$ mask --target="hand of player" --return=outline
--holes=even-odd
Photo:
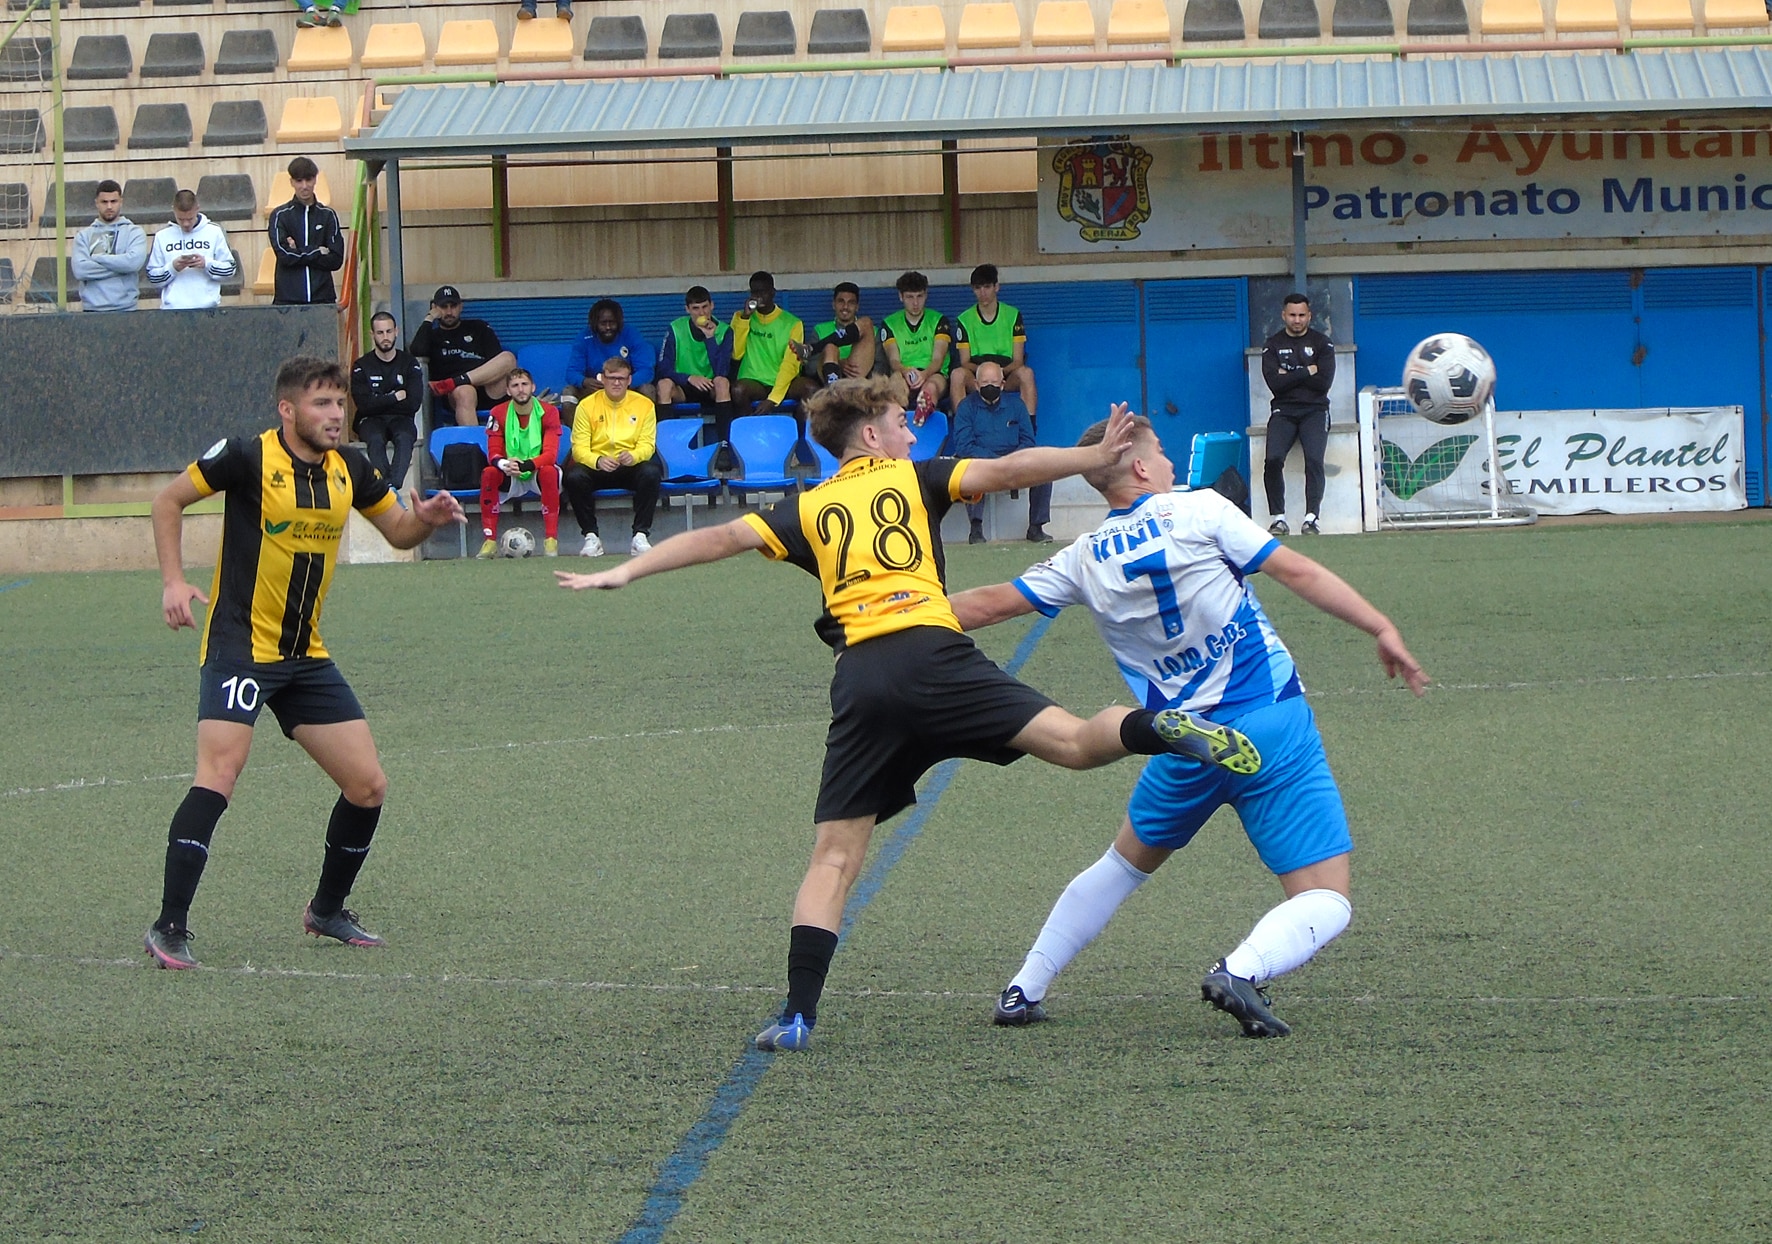
[[[921,371],[914,368],[906,369],[904,373],[908,387],[913,393],[920,388],[923,382],[923,377]]]
[[[621,466],[632,466],[635,462],[635,458],[631,451],[624,451],[616,457],[616,462]]]
[[[619,464],[615,458],[606,455],[597,457],[595,466],[598,471],[610,472],[615,470]]]
[[[561,588],[577,591],[589,589],[610,590],[621,588],[629,582],[626,563],[613,569],[586,574],[558,571],[553,572]]]
[[[184,627],[196,628],[196,624],[190,606],[192,600],[207,606],[208,598],[197,588],[182,580],[163,589],[163,613],[169,628],[175,631]]]
[[[405,389],[398,389],[395,393],[396,400],[402,402],[407,401],[407,393]]]
[[[520,465],[515,460],[508,458],[501,458],[498,463],[498,469],[509,478],[515,478],[522,473]]]
[[[712,392],[714,387],[712,378],[695,375],[686,376],[688,386],[700,392]]]
[[[1401,677],[1412,692],[1418,697],[1423,695],[1430,678],[1405,646],[1397,629],[1393,626],[1389,626],[1376,636],[1379,658],[1388,678]]]
[[[422,499],[415,488],[408,493],[409,508],[414,515],[433,529],[439,528],[450,522],[461,524],[466,522],[465,513],[457,499],[449,492],[439,492],[427,499]]]
[[[1100,447],[1102,465],[1114,465],[1131,447],[1136,429],[1134,418],[1126,402],[1112,404]]]
[[[771,413],[777,409],[777,403],[769,397],[765,397],[757,403],[754,413],[759,415]]]

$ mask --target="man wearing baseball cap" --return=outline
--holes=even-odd
[[[439,410],[449,409],[457,426],[475,426],[479,421],[478,411],[487,411],[506,398],[506,378],[517,365],[515,354],[502,348],[494,329],[483,320],[462,318],[462,296],[452,284],[438,287],[427,315],[410,342],[410,353],[428,362],[430,386]]]

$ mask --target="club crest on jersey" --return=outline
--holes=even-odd
[[[283,472],[279,469],[274,469],[271,477],[270,482],[273,487],[282,487],[286,484],[287,479]]]
[[[1064,146],[1053,157],[1052,170],[1061,176],[1056,206],[1061,219],[1078,226],[1081,239],[1087,242],[1124,242],[1140,237],[1139,225],[1149,220],[1152,215],[1147,176],[1153,157],[1148,150],[1126,141]]]
[[[341,490],[347,486],[347,478],[344,472],[340,471],[335,471],[333,477],[336,484]]]

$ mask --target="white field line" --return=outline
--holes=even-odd
[[[484,743],[418,752],[387,752],[384,756],[437,755],[460,755],[491,751],[509,751],[649,739],[660,739],[792,729],[827,724],[822,719],[745,725],[730,723],[713,726],[584,736],[560,739]],[[1736,671],[1599,677],[1487,683],[1431,684],[1430,692],[1536,691],[1577,687],[1772,678],[1772,671]],[[0,791],[0,800],[47,794],[68,794],[94,789],[154,783],[188,781],[194,775],[187,771],[129,778],[107,776],[74,778],[42,786],[21,786]],[[1399,687],[1388,684],[1375,687],[1309,691],[1306,698],[1317,700],[1345,697],[1396,694]],[[293,767],[288,763],[251,766],[253,772],[273,771]]]
[[[380,973],[270,967],[247,964],[229,967],[200,967],[196,972],[248,978],[334,981],[405,985],[416,984],[451,985],[493,989],[547,990],[665,994],[781,994],[780,984],[738,984],[695,982],[633,982],[480,976],[471,974]],[[1523,1005],[1609,1006],[1758,1004],[1764,1000],[1757,995],[1508,996],[1315,995],[1288,991],[1286,1005],[1377,1006],[1390,1004],[1504,1006]],[[145,955],[115,958],[66,956],[21,952],[0,946],[0,961],[70,967],[157,970]],[[895,998],[989,1002],[997,996],[993,993],[945,990],[826,989],[825,996],[854,999]],[[1104,995],[1087,995],[1091,1002],[1118,1003],[1152,1002],[1173,1006],[1178,996],[1172,992]],[[1086,996],[1057,990],[1049,998],[1076,998]]]

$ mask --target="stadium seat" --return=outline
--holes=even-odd
[[[267,216],[277,207],[289,201],[293,196],[292,184],[286,169],[278,169],[271,180],[267,200],[261,205],[263,214]],[[315,196],[317,201],[328,206],[333,206],[333,199],[327,174],[322,168],[316,179]]]
[[[1336,38],[1378,38],[1387,40],[1395,38],[1395,19],[1388,0],[1334,0],[1331,33]]]
[[[207,147],[261,145],[268,138],[268,121],[262,101],[255,98],[246,100],[218,100],[212,104],[201,145]]]
[[[1171,40],[1172,30],[1165,0],[1115,0],[1108,19],[1107,40],[1110,46],[1132,44],[1168,44]]]
[[[496,65],[499,54],[499,43],[495,24],[489,19],[473,20],[453,20],[443,23],[433,61],[437,66],[454,65]]]
[[[76,40],[72,57],[65,71],[66,80],[98,80],[127,79],[133,69],[133,58],[127,38],[122,35],[82,35]]]
[[[1321,37],[1320,23],[1315,0],[1262,0],[1257,23],[1259,39],[1302,39],[1317,40]]]
[[[1485,37],[1493,35],[1543,35],[1545,30],[1544,15],[1540,0],[1483,0],[1481,8],[1481,32]]]
[[[722,53],[722,37],[717,15],[710,13],[674,13],[665,18],[658,54],[661,59],[717,59]]]
[[[1706,31],[1711,32],[1722,29],[1758,28],[1767,26],[1772,19],[1762,0],[1704,0],[1704,16]]]
[[[54,304],[56,300],[55,260],[53,255],[43,255],[36,258],[30,275],[26,295],[26,302],[36,304]],[[71,261],[69,261],[66,289],[69,304],[79,303],[79,285],[71,273]]]
[[[125,182],[123,194],[125,212],[134,222],[145,226],[149,224],[160,225],[170,222],[173,218],[172,203],[179,186],[173,177],[131,177]]]
[[[9,303],[12,298],[17,285],[17,279],[12,258],[8,256],[0,256],[0,304]]]
[[[30,227],[31,211],[30,189],[26,183],[10,183],[0,183],[0,229],[25,229]]]
[[[36,109],[0,109],[0,154],[28,154],[43,150],[47,139],[46,132],[41,116]]]
[[[573,343],[565,342],[528,342],[512,349],[520,365],[529,371],[534,379],[537,392],[560,392],[567,382],[566,371]]]
[[[435,470],[440,472],[443,452],[451,444],[468,444],[477,446],[484,455],[488,450],[488,437],[484,425],[472,428],[449,425],[434,428],[430,434],[427,446]],[[446,490],[441,488],[427,490],[426,497],[447,490],[460,501],[471,501],[477,505],[479,493],[476,486],[469,489]],[[465,558],[467,554],[467,524],[457,524],[459,555]]]
[[[252,293],[263,296],[272,296],[275,292],[276,252],[267,244],[261,254],[257,274],[251,284]]]
[[[950,427],[947,415],[938,410],[931,413],[920,427],[912,423],[912,429],[917,439],[910,452],[910,460],[919,462],[928,460],[939,455],[948,438]]]
[[[800,448],[810,454],[813,464],[813,472],[804,478],[802,486],[811,487],[835,476],[840,468],[839,460],[815,440],[809,437],[802,439]]]
[[[784,11],[752,11],[742,13],[739,18],[731,53],[736,57],[794,57],[797,50],[797,36],[791,12]]]
[[[1588,32],[1615,33],[1619,30],[1619,17],[1614,0],[1555,0],[1554,25],[1558,32],[1584,33]]]
[[[194,32],[163,32],[150,35],[139,75],[144,78],[177,77],[194,77],[201,74],[205,66],[205,55],[200,35]]]
[[[1238,0],[1190,0],[1184,13],[1182,36],[1184,42],[1242,41],[1245,37],[1246,31],[1243,14]]]
[[[519,22],[515,29],[508,53],[508,60],[512,64],[571,62],[574,57],[574,43],[570,22],[555,19]]]
[[[1032,30],[1032,46],[1037,47],[1076,47],[1093,48],[1097,34],[1094,19],[1088,0],[1042,0],[1036,10]]]
[[[961,50],[989,49],[1019,49],[1021,38],[1020,19],[1014,3],[967,3],[962,10],[955,44]]]
[[[15,37],[0,48],[0,81],[13,82],[49,81],[52,71],[51,39],[44,37]]]
[[[286,100],[276,136],[277,143],[334,143],[340,140],[343,128],[343,119],[338,101],[330,95],[315,97],[292,97]]]
[[[1633,34],[1654,31],[1691,31],[1695,24],[1690,0],[1631,0],[1629,11],[1629,23]]]
[[[241,29],[228,31],[223,34],[219,52],[213,68],[214,73],[221,76],[249,74],[271,74],[277,71],[279,60],[274,31],[267,29]]]
[[[1469,22],[1464,0],[1410,0],[1406,27],[1409,36],[1469,36]]]
[[[723,486],[720,480],[709,475],[709,468],[718,445],[695,448],[693,443],[704,427],[701,418],[673,418],[659,421],[656,426],[656,444],[664,475],[660,490],[668,505],[680,503],[685,510],[686,529],[693,529],[693,515],[698,499],[711,502]]]
[[[80,9],[139,8],[143,0],[80,0]]]
[[[880,47],[883,52],[945,51],[947,39],[945,23],[941,8],[934,5],[896,5],[888,10]]]
[[[120,140],[120,128],[113,107],[108,105],[65,108],[63,119],[63,140],[65,151],[74,152],[115,150]]]
[[[256,207],[255,191],[250,175],[239,173],[207,174],[200,177],[196,191],[200,206],[204,214],[217,221],[252,220]]]
[[[811,57],[851,53],[866,53],[872,51],[872,39],[866,9],[820,9],[813,16],[806,54]]]
[[[732,421],[729,444],[742,469],[742,474],[728,481],[728,486],[734,494],[793,491],[798,485],[798,477],[786,473],[788,460],[799,439],[797,420],[788,414],[745,415]]]
[[[138,106],[134,115],[128,147],[133,150],[142,149],[185,148],[190,146],[194,135],[192,121],[186,104],[182,102],[170,103],[145,103]]]
[[[422,68],[426,57],[426,44],[422,26],[417,22],[407,23],[378,22],[370,27],[359,62],[362,69],[409,68]]]
[[[347,27],[319,27],[297,28],[286,67],[289,72],[310,72],[333,71],[350,68],[355,50]]]
[[[605,61],[645,59],[647,55],[647,36],[643,18],[637,15],[597,16],[592,18],[582,58],[587,61]]]
[[[97,192],[97,180],[85,181],[67,181],[65,192],[65,218],[69,228],[79,228],[91,223],[97,217],[93,202]],[[52,189],[46,196],[43,212],[38,222],[40,228],[53,228],[55,203]],[[124,204],[124,213],[134,218],[127,197]]]

